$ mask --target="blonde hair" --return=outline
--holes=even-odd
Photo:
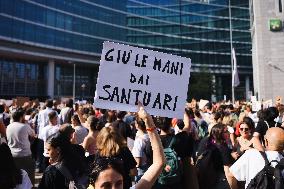
[[[111,126],[109,127],[104,127],[99,133],[96,139],[97,150],[98,150],[100,156],[109,157],[117,155],[123,147],[127,147],[126,142],[122,136],[118,133],[117,129]]]

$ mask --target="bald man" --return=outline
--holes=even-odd
[[[246,189],[249,183],[257,174],[259,172],[263,169],[265,165],[265,161],[264,159],[258,150],[254,149],[250,149],[245,152],[230,168],[230,171],[234,178],[238,180],[239,181],[245,181],[245,187]],[[283,152],[284,148],[284,130],[280,128],[276,127],[273,127],[268,129],[265,136],[264,135],[264,140],[266,148],[265,149],[265,153],[270,163],[273,160],[277,160],[278,162],[284,157],[280,154]],[[277,163],[272,163],[272,166],[275,167]]]

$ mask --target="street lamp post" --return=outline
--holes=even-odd
[[[73,67],[73,102],[75,102],[75,96],[76,82],[76,65],[74,62]]]

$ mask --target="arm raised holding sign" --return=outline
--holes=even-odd
[[[131,189],[150,189],[154,184],[156,180],[162,171],[165,161],[163,149],[159,135],[157,133],[156,128],[153,121],[151,116],[146,112],[144,108],[139,106],[138,116],[144,121],[148,132],[152,148],[153,154],[153,163],[148,169],[139,181],[135,186],[131,187]],[[101,161],[95,163],[95,166],[90,176],[90,184],[89,188],[102,188],[107,185],[109,188],[117,187],[115,188],[123,188],[123,166],[122,162],[118,159],[112,158],[107,158],[105,159],[101,159]]]

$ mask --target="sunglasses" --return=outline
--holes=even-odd
[[[241,131],[249,131],[249,128],[240,128]]]

